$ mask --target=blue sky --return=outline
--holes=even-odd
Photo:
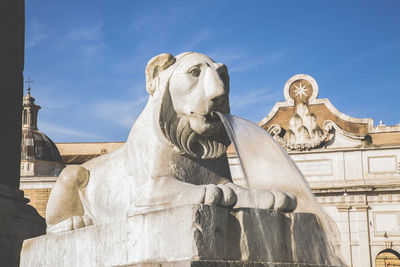
[[[256,122],[269,113],[275,102],[283,101],[283,85],[294,74],[305,73],[315,78],[319,86],[319,98],[328,98],[338,110],[353,117],[374,119],[375,126],[381,120],[388,125],[400,124],[400,21],[399,17],[400,1],[393,0],[373,1],[260,1],[136,1],[120,0],[52,1],[26,0],[26,15],[25,78],[31,77],[34,81],[32,85],[32,94],[41,107],[38,128],[56,142],[78,142],[125,141],[131,126],[147,101],[144,72],[148,59],[165,51],[174,55],[187,51],[194,51],[206,54],[218,62],[225,63],[228,67],[231,79],[231,113]]]

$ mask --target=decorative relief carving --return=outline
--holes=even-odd
[[[318,147],[322,145],[332,138],[332,135],[329,133],[333,126],[330,123],[326,124],[325,134],[323,131],[318,125],[315,114],[311,113],[308,106],[311,98],[317,97],[316,96],[317,85],[315,89],[314,86],[316,84],[315,80],[309,76],[305,75],[299,75],[298,79],[291,79],[292,83],[285,86],[285,96],[289,97],[294,105],[294,114],[290,117],[288,129],[287,128],[284,133],[281,126],[276,124],[271,126],[268,131],[281,145],[290,150],[307,150]]]
[[[330,123],[325,125],[330,128],[325,129],[327,133],[323,133],[321,129],[318,126],[311,130],[311,131],[303,125],[300,124],[300,127],[295,127],[298,125],[290,125],[288,131],[282,129],[280,125],[276,124],[272,125],[267,131],[272,136],[284,147],[289,150],[308,150],[319,147],[323,145],[327,142],[332,139],[333,135],[334,134],[330,134],[332,127],[329,120]],[[297,122],[302,122],[301,119]],[[292,116],[291,120],[294,118]]]
[[[318,86],[315,80],[310,76],[303,74],[292,76],[285,85],[284,89],[284,93],[287,103],[294,105],[293,114],[290,118],[287,129],[282,128],[282,126],[277,124],[271,125],[267,130],[282,146],[288,150],[308,150],[325,146],[329,141],[333,139],[336,133],[352,139],[361,140],[365,137],[351,134],[344,131],[334,122],[330,120],[323,121],[322,125],[318,125],[318,121],[316,115],[310,111],[309,105],[314,103],[318,95]]]

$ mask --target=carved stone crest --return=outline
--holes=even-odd
[[[329,132],[332,126],[326,125],[325,133],[318,125],[317,118],[310,110],[308,105],[314,101],[318,94],[318,86],[315,80],[307,75],[301,74],[293,76],[285,85],[284,92],[286,101],[294,105],[294,110],[293,114],[290,118],[288,127],[283,134],[281,125],[276,124],[272,125],[267,131],[284,147],[290,150],[307,150],[318,147],[330,140],[332,136]]]
[[[331,146],[334,142],[336,146],[346,146],[345,142],[350,143],[354,146],[358,145],[362,146],[366,142],[365,135],[361,134],[362,130],[358,133],[348,131],[357,128],[363,125],[367,125],[370,129],[372,126],[372,121],[365,119],[356,119],[339,112],[330,103],[328,99],[317,99],[319,87],[315,80],[311,76],[303,74],[298,74],[290,78],[286,83],[284,87],[284,92],[285,102],[276,103],[270,114],[259,123],[271,135],[286,149],[290,151],[300,151]]]

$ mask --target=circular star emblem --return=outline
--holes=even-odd
[[[307,96],[306,92],[310,90],[311,89],[305,88],[308,86],[306,85],[302,85],[301,81],[299,84],[300,85],[294,85],[295,89],[292,90],[295,92],[295,97],[300,96],[300,98],[301,100],[303,96],[307,97]]]

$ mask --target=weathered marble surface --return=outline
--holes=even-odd
[[[47,235],[31,239],[25,240],[21,254],[21,266],[161,266],[217,266],[341,266],[339,261],[329,246],[324,233],[317,222],[315,215],[304,213],[294,213],[286,214],[271,210],[243,209],[230,209],[207,205],[198,204],[175,207],[133,216],[125,220],[96,225],[72,231]]]

